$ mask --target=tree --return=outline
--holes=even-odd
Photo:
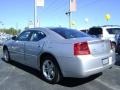
[[[20,28],[19,30],[12,28],[8,28],[10,29],[0,29],[0,32],[6,33],[7,34],[16,35],[20,33],[21,32]]]

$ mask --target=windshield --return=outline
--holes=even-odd
[[[80,31],[75,30],[73,29],[59,28],[52,28],[51,30],[55,32],[60,35],[66,39],[75,38],[86,37],[90,36]]]
[[[108,34],[115,34],[120,33],[120,28],[110,28],[106,30],[110,33]]]

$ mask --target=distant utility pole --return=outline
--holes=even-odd
[[[72,12],[75,12],[76,10],[76,0],[69,0],[69,11],[65,13],[65,14],[69,16],[69,28],[71,28],[71,16]]]
[[[36,26],[37,15],[37,11],[36,0],[34,0],[34,29]]]
[[[37,27],[37,19],[38,21],[37,14],[37,7],[44,7],[44,0],[34,0],[34,28]]]
[[[70,10],[64,14],[68,15],[69,19],[68,24],[70,29],[71,27],[71,11]]]
[[[67,15],[69,20],[68,21],[68,25],[70,29],[71,27],[71,13],[72,13],[70,9],[70,2],[72,1],[69,0],[69,9],[65,14]]]

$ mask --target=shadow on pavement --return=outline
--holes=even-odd
[[[101,75],[103,74],[101,73],[85,78],[63,78],[63,80],[57,84],[59,85],[67,87],[73,87],[81,85],[89,82],[95,79]],[[35,76],[44,81],[44,80],[40,72],[40,71],[37,70],[32,68],[19,63],[14,61],[9,62],[11,63],[7,63],[12,65],[27,72]],[[5,62],[3,58],[1,59]]]
[[[40,72],[40,71],[37,70],[28,66],[24,65],[14,61],[11,61],[7,64],[10,64],[14,66],[27,72],[43,80],[42,76]],[[1,58],[4,62],[5,62],[3,58]],[[6,61],[6,63],[7,63],[7,62]]]
[[[116,61],[115,65],[120,66],[120,55],[117,54],[116,57]]]
[[[97,78],[103,74],[101,73],[97,73],[99,74],[96,74],[86,78],[65,78],[58,84],[66,87],[75,87],[83,84],[88,83],[93,80]]]

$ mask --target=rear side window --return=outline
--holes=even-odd
[[[102,28],[96,28],[98,27],[94,28],[90,28],[88,32],[88,34],[93,35],[98,35],[103,34]]]
[[[116,34],[120,33],[120,28],[110,28],[106,30],[110,33],[108,34]]]
[[[50,29],[55,32],[66,39],[75,38],[86,37],[90,36],[84,33],[73,29],[59,28],[52,28],[54,29]]]
[[[34,41],[38,41],[46,37],[46,36],[43,32],[39,31],[34,31],[32,34],[31,39],[29,40]]]

